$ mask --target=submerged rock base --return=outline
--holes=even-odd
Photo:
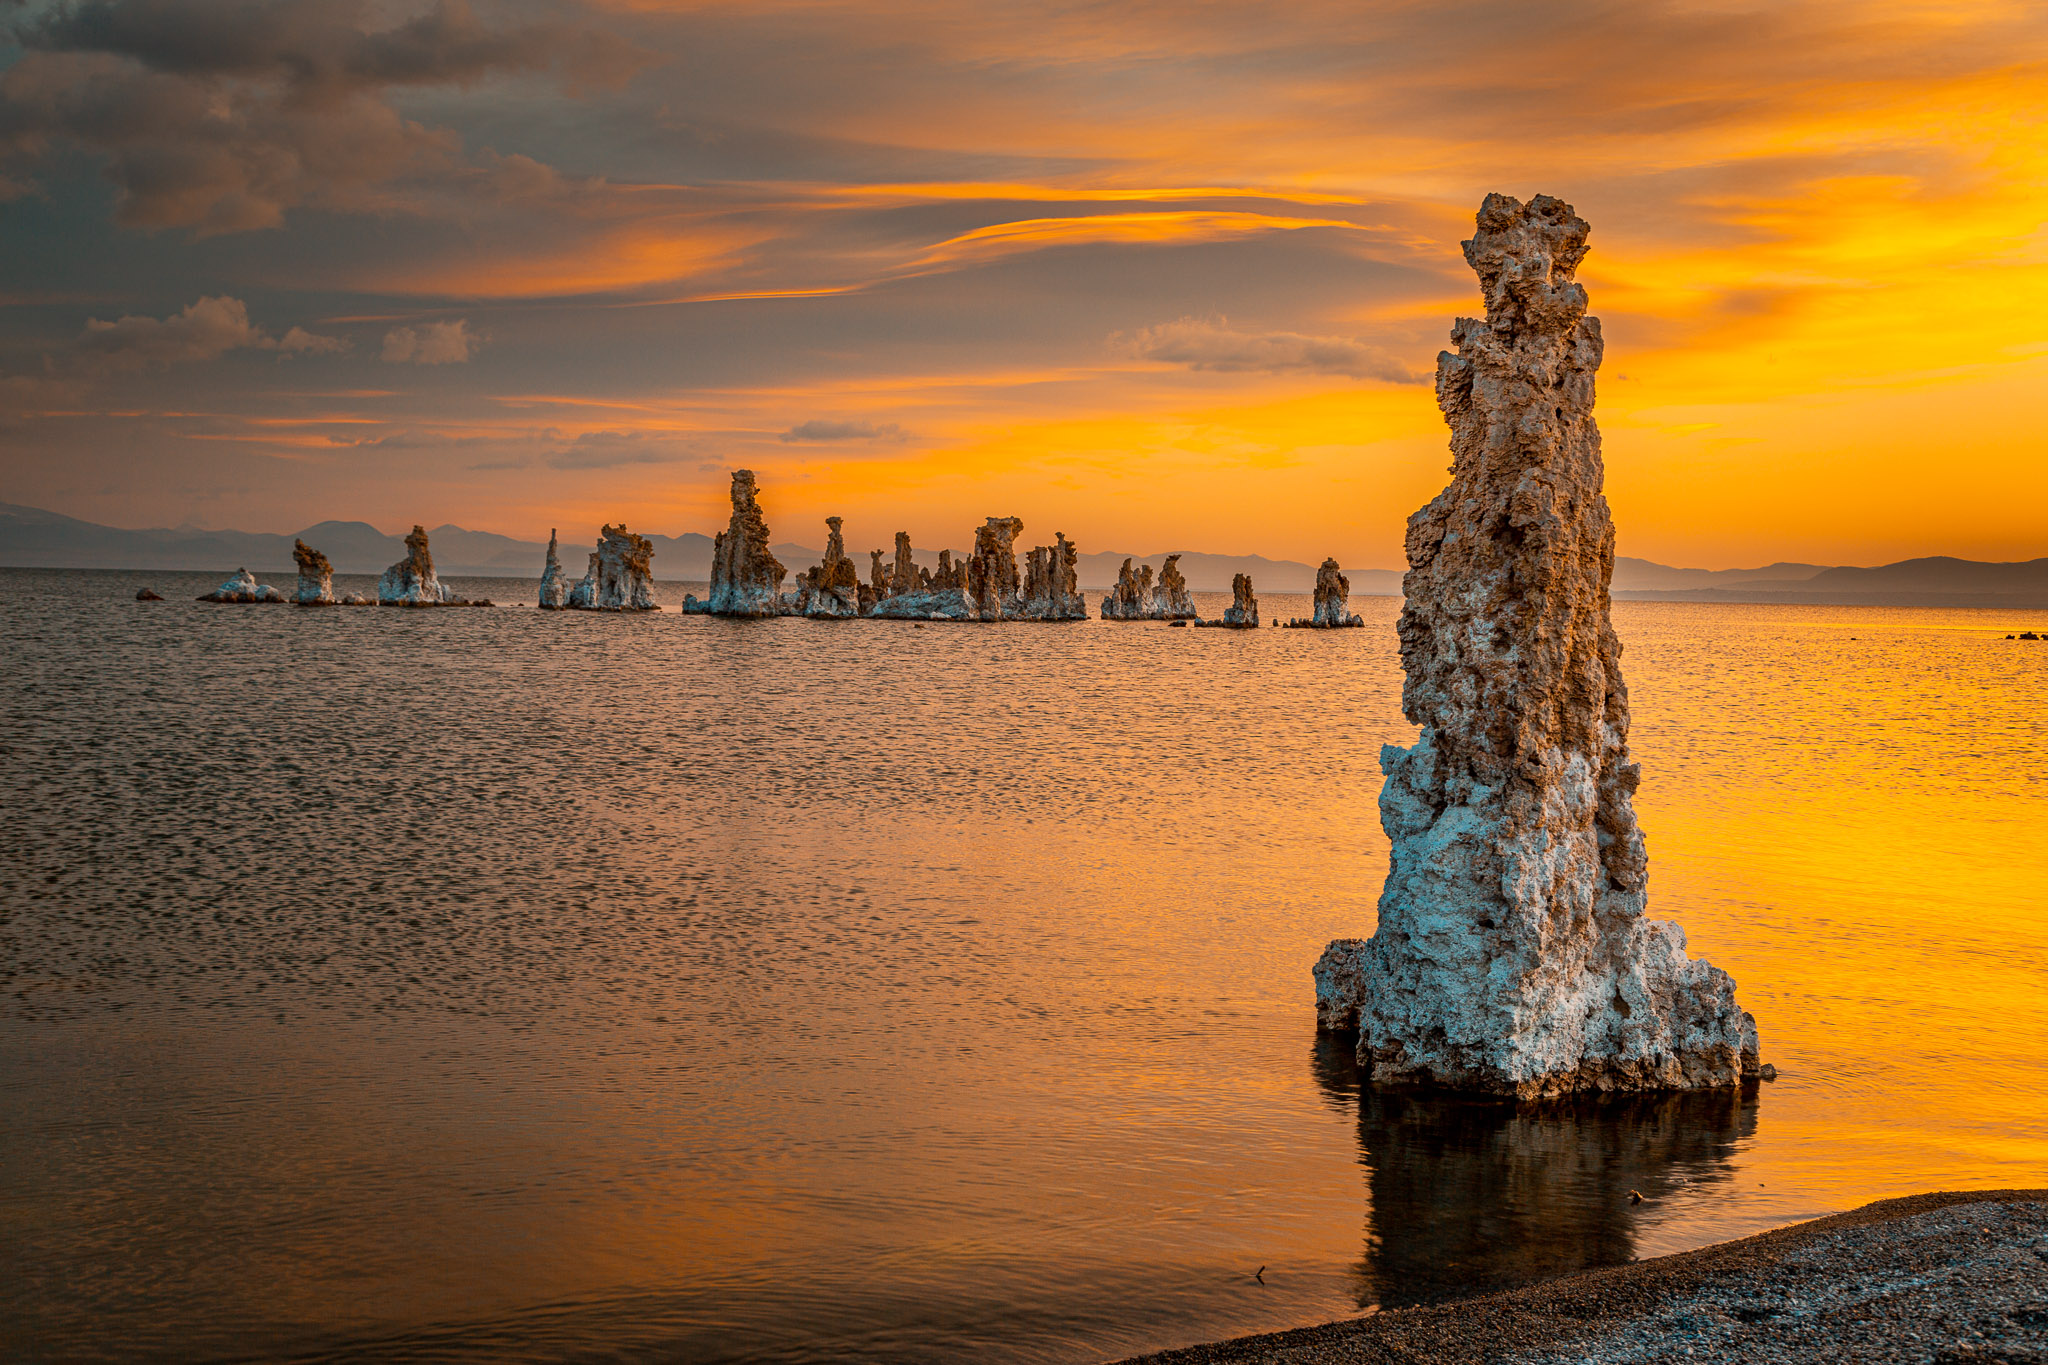
[[[1357,1056],[1374,1086],[1424,1084],[1531,1099],[1574,1092],[1727,1086],[1760,1072],[1756,1028],[1724,971],[1687,957],[1678,925],[1646,919],[1647,855],[1631,802],[1641,774],[1628,755],[1629,705],[1609,610],[1614,539],[1592,406],[1602,333],[1573,274],[1586,250],[1587,226],[1564,202],[1542,195],[1527,203],[1490,194],[1464,252],[1486,295],[1486,319],[1458,319],[1452,334],[1459,351],[1439,355],[1437,395],[1452,432],[1452,483],[1409,521],[1400,641],[1406,672],[1403,712],[1422,732],[1412,748],[1383,747],[1381,819],[1393,847],[1374,936],[1332,943],[1314,969],[1321,1027],[1358,1029]]]

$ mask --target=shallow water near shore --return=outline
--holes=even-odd
[[[1363,1092],[1344,1047],[1316,1038],[1309,967],[1329,937],[1369,934],[1387,851],[1376,815],[1379,745],[1406,742],[1391,599],[1354,598],[1366,630],[1226,632],[1119,623],[988,627],[538,613],[205,606],[188,600],[224,576],[0,570],[9,838],[0,847],[0,1310],[10,1355],[44,1357],[1083,1361],[1350,1315],[1700,1245],[1897,1193],[2048,1183],[2048,644],[2005,641],[2043,613],[1619,602],[1655,914],[1684,924],[1693,950],[1731,971],[1782,1079],[1746,1092],[1529,1108]],[[462,590],[524,605],[534,584],[456,579]],[[1306,599],[1269,594],[1266,616],[1307,615]]]

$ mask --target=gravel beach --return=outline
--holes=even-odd
[[[1471,1362],[1476,1365],[1707,1361],[1778,1362],[1931,1362],[1947,1365],[2048,1365],[2048,1189],[1933,1193],[1881,1201],[1853,1211],[1702,1249],[1435,1306],[1386,1312],[1314,1327],[1143,1356],[1148,1364],[1310,1365],[1343,1362]]]

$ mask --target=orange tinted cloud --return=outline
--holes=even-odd
[[[355,341],[351,354],[321,359],[329,393],[359,392],[360,460],[238,485],[252,524],[350,512],[400,524],[422,515],[528,533],[569,503],[637,521],[716,518],[724,467],[749,462],[799,523],[834,509],[950,539],[991,510],[1031,508],[1098,544],[1190,544],[1394,564],[1404,515],[1441,482],[1444,435],[1424,377],[1453,317],[1479,305],[1457,246],[1484,191],[1560,193],[1595,226],[1585,278],[1610,339],[1599,407],[1625,552],[1713,566],[1786,557],[1869,563],[1916,553],[2040,555],[2048,460],[2027,396],[2047,363],[2034,321],[2048,295],[2048,243],[2041,226],[2048,27],[2037,7],[1991,3],[1352,4],[1027,7],[923,0],[881,8],[822,0],[552,7],[535,0],[549,32],[603,30],[636,57],[610,89],[562,95],[554,62],[409,106],[438,170],[421,175],[393,156],[335,165],[331,191],[295,179],[233,256],[152,240],[151,270],[177,292],[101,310],[160,318],[198,297],[320,298],[265,315]],[[51,391],[34,342],[0,353],[0,380],[24,401],[4,468],[18,497],[114,517],[117,453],[205,443],[173,405],[242,414],[208,428],[222,444],[302,448],[321,427],[281,374],[235,353],[180,371],[177,393],[154,371],[108,380],[84,399]],[[44,298],[50,336],[76,336],[93,271],[64,275],[60,235],[92,210],[74,206],[0,269],[0,296]],[[450,316],[468,299],[493,341],[457,373],[369,373],[385,329]],[[326,230],[299,204],[376,212],[374,232]],[[168,455],[160,477],[221,478]],[[292,146],[328,145],[295,125]]]

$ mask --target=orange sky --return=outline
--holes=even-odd
[[[111,523],[291,530],[327,518],[458,524],[528,537],[610,520],[671,534],[719,525],[728,467],[757,468],[777,539],[817,542],[824,515],[845,515],[850,545],[963,545],[982,516],[1013,513],[1095,550],[1196,549],[1395,566],[1403,519],[1443,484],[1447,440],[1427,379],[1454,316],[1479,306],[1457,248],[1485,191],[1560,194],[1594,224],[1584,278],[1609,341],[1598,404],[1622,553],[1694,566],[2048,556],[2048,458],[2030,400],[2046,390],[2048,19],[2023,4],[1603,4],[993,5],[406,3],[250,0],[251,17],[182,0],[123,0],[91,27],[31,4],[0,57],[0,467],[8,500]]]

